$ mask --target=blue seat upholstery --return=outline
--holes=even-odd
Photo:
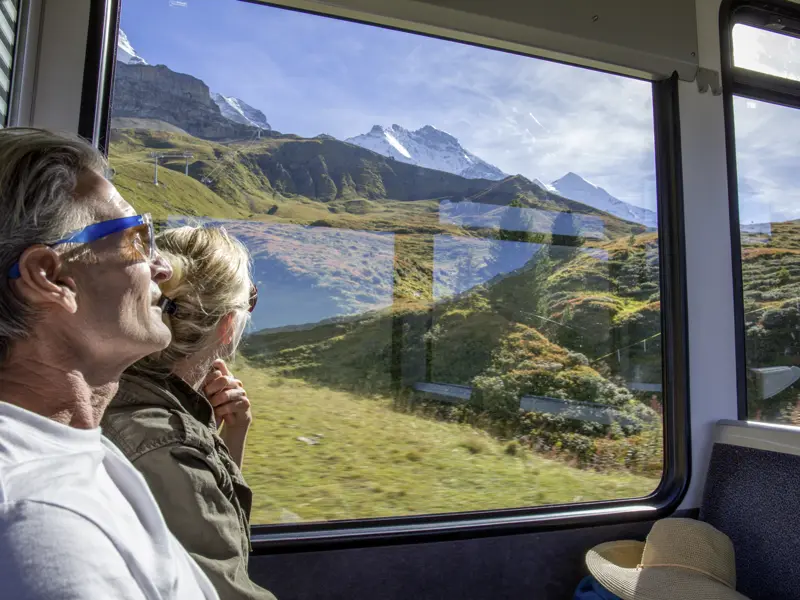
[[[794,428],[723,420],[718,425],[699,519],[713,525],[731,538],[736,551],[737,589],[752,600],[796,600],[800,598],[800,428]]]

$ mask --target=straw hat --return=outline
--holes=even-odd
[[[691,519],[673,518],[656,521],[645,542],[627,540],[604,543],[587,552],[586,563],[590,571],[603,587],[625,600],[748,600],[736,591],[735,558],[733,545],[729,538],[709,524]]]

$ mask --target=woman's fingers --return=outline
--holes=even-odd
[[[207,397],[209,397],[225,389],[231,388],[232,389],[243,389],[232,376],[220,376],[205,384],[204,390]]]
[[[230,376],[231,374],[224,360],[218,359],[212,363],[212,367],[217,370],[221,372],[221,374],[226,376]]]
[[[245,390],[241,388],[235,388],[231,389],[225,389],[209,397],[209,401],[216,412],[217,408],[239,399],[247,397]]]
[[[204,382],[204,386],[207,385],[216,379],[223,376],[223,374],[220,370],[216,369],[212,369],[205,378]]]
[[[215,409],[215,415],[217,419],[223,419],[228,416],[241,414],[245,413],[249,410],[251,405],[249,399],[245,396],[238,400],[229,402]]]

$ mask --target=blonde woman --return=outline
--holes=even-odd
[[[214,584],[221,599],[275,599],[272,594],[250,581],[247,571],[249,552],[249,517],[253,496],[241,473],[246,435],[251,422],[250,403],[242,384],[229,373],[224,361],[233,357],[258,296],[251,281],[249,253],[244,246],[221,227],[181,227],[157,235],[157,246],[173,267],[173,278],[160,285],[164,298],[164,318],[173,335],[170,345],[161,352],[143,359],[122,376],[119,392],[107,410],[101,424],[104,434],[119,447],[144,476],[163,513],[168,526]]]

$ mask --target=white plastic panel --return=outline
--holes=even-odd
[[[720,419],[737,419],[736,361],[729,206],[723,98],[706,92],[701,94],[695,84],[682,83],[680,87],[680,109],[684,198],[689,336],[692,466],[690,487],[681,508],[699,507],[708,466],[716,421]],[[716,70],[720,69],[719,32],[719,0],[698,0],[697,6],[701,67]]]
[[[714,442],[749,448],[776,452],[800,456],[800,428],[786,425],[727,420],[722,420],[716,425]]]
[[[669,77],[675,70],[683,80],[694,80],[697,69],[697,38],[694,1],[690,0],[673,0],[669,2],[643,2],[639,0],[560,0],[556,2],[523,2],[513,0],[380,0],[269,0],[269,3],[414,30],[551,58],[569,60],[580,64],[602,68],[612,66],[619,72],[657,79]]]

